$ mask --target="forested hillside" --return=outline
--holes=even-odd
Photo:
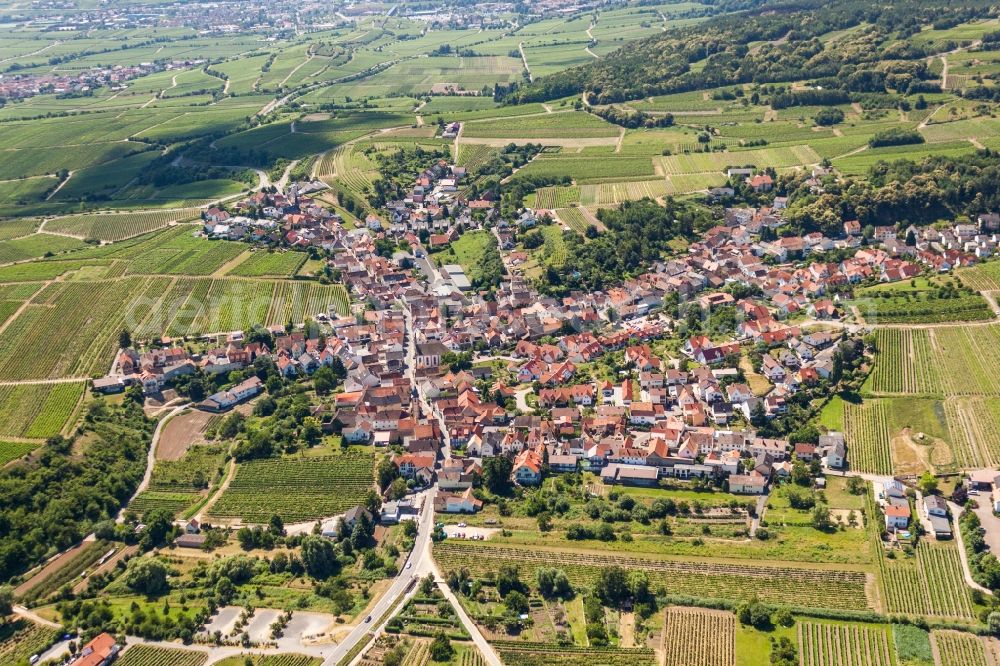
[[[954,48],[951,44],[915,43],[906,39],[928,24],[943,29],[971,19],[995,15],[995,9],[987,2],[976,0],[953,3],[923,0],[911,0],[878,6],[853,0],[828,3],[811,0],[804,2],[768,2],[691,27],[675,28],[632,44],[596,61],[548,76],[511,91],[507,100],[519,103],[547,100],[585,93],[589,104],[607,104],[662,94],[712,88],[739,83],[775,83],[813,79],[820,86],[857,93],[916,92],[934,89],[926,82],[936,77],[928,70],[924,57]],[[849,36],[832,43],[820,39],[821,35],[854,28]],[[786,98],[778,101],[779,105],[825,103],[808,99],[798,100]]]

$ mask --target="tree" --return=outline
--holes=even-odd
[[[132,340],[130,332],[126,329],[122,329],[119,334],[119,347],[124,349],[132,347]]]
[[[785,627],[791,627],[794,623],[794,618],[788,609],[782,608],[777,611],[774,616],[774,621],[777,625]]]
[[[379,488],[383,491],[399,476],[398,469],[389,456],[381,458],[376,468],[376,478]]]
[[[8,585],[2,585],[0,588],[0,622],[3,622],[5,618],[13,612],[14,596],[12,587]]]
[[[160,560],[154,557],[136,557],[129,562],[123,579],[126,585],[134,591],[147,596],[156,596],[167,592],[169,588],[167,580],[167,568]]]
[[[737,606],[736,614],[741,624],[753,627],[760,630],[769,628],[771,624],[770,616],[766,607],[755,599]]]
[[[309,446],[314,446],[322,440],[322,430],[320,422],[314,417],[310,417],[303,418],[300,434],[304,442]]]
[[[812,512],[812,524],[815,529],[822,531],[828,531],[832,529],[833,525],[829,508],[824,504],[817,504]]]
[[[594,593],[606,606],[619,606],[630,594],[628,575],[622,567],[613,566],[602,570],[598,581],[594,588]]]
[[[798,666],[799,660],[796,646],[788,637],[782,636],[776,641],[772,640],[772,649],[770,657],[770,662],[771,666]]]
[[[484,486],[492,493],[497,494],[505,494],[509,491],[511,483],[510,476],[513,469],[513,463],[509,458],[502,456],[484,457],[482,464],[482,477]]]
[[[269,522],[269,529],[270,533],[276,536],[284,536],[285,531],[282,519],[279,515],[275,514],[271,518]]]
[[[516,590],[512,591],[504,598],[504,602],[507,608],[512,614],[519,615],[527,613],[529,608],[528,599],[524,593],[523,593]]]
[[[331,367],[323,366],[312,375],[314,388],[318,395],[326,395],[332,392],[337,387],[338,379],[334,371]]]
[[[301,540],[301,557],[306,573],[319,580],[323,580],[339,572],[340,565],[330,541],[322,536],[308,535]]]
[[[501,597],[506,597],[507,594],[513,591],[524,591],[525,588],[519,577],[519,568],[515,565],[501,565],[497,574],[496,585],[497,590]]]
[[[847,491],[853,495],[864,495],[867,489],[866,482],[860,477],[850,476],[847,481]]]
[[[442,632],[438,632],[432,641],[430,647],[430,654],[433,661],[440,662],[449,662],[454,654],[454,650],[447,636]]]
[[[921,492],[926,495],[933,494],[938,490],[938,482],[935,476],[929,472],[925,472],[918,481],[918,487]]]

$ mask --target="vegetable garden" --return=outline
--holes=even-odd
[[[622,556],[618,554],[577,553],[566,551],[551,551],[537,547],[529,548],[463,543],[449,540],[434,545],[435,558],[444,569],[468,567],[477,577],[496,571],[503,564],[517,563],[525,579],[532,579],[539,567],[549,566],[555,558],[559,561],[574,585],[593,585],[603,568],[615,566],[646,571],[654,587],[661,585],[671,594],[680,594],[709,599],[749,599],[755,596],[765,602],[813,608],[864,610],[870,608],[865,593],[866,573],[832,569],[811,569],[803,567],[735,564],[690,558],[682,561]]]
[[[690,608],[671,607],[667,609],[665,617],[665,632],[663,644],[665,651],[665,666],[735,666],[735,637],[736,625],[735,618],[732,613]]]
[[[336,515],[360,503],[366,491],[373,487],[374,457],[370,454],[343,454],[343,455],[309,459],[270,459],[240,463],[236,474],[226,491],[209,511],[213,517],[239,520],[252,523],[265,523],[274,515],[278,515],[286,522],[298,522]]]

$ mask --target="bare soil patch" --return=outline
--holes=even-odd
[[[912,474],[919,475],[926,471],[930,471],[932,467],[929,461],[930,448],[925,445],[920,445],[914,441],[913,434],[908,427],[891,438],[892,459],[894,464],[894,470],[897,474],[904,475]]]
[[[199,441],[203,441],[203,435],[215,415],[199,410],[192,410],[173,417],[163,428],[156,450],[156,460],[177,460],[183,457],[190,446]]]
[[[80,555],[91,542],[85,541],[60,554],[50,561],[40,570],[35,574],[15,588],[14,593],[15,597],[22,597],[40,584],[49,577],[70,564],[74,559]]]

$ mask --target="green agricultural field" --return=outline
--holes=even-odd
[[[675,155],[658,158],[667,175],[712,172],[724,172],[729,167],[741,167],[749,165],[759,168],[768,166],[776,168],[799,166],[820,162],[820,157],[809,146],[796,146],[792,147],[758,149],[734,152],[696,153],[686,155]]]
[[[652,160],[648,157],[614,157],[610,156],[606,159],[598,159],[582,156],[538,157],[516,173],[515,178],[535,177],[544,178],[569,178],[579,185],[591,183],[620,182],[626,179],[640,181],[648,181],[655,173]],[[581,202],[588,205],[596,202],[585,198],[581,191]]]
[[[58,434],[62,431],[75,411],[83,390],[83,382],[54,384],[32,384],[0,386],[0,436],[33,438],[39,440]]]
[[[309,256],[303,252],[288,251],[284,252],[267,252],[259,251],[253,253],[246,259],[242,261],[233,269],[229,271],[229,275],[248,277],[290,277],[294,275]]]
[[[462,136],[466,138],[537,139],[580,139],[618,136],[621,129],[591,114],[583,112],[561,112],[487,121],[473,121],[465,124]]]
[[[69,216],[50,219],[45,222],[45,229],[52,232],[110,241],[117,241],[158,230],[174,222],[196,219],[201,214],[197,208],[116,214],[112,213]]]
[[[13,442],[0,440],[0,467],[14,460],[21,458],[39,447],[42,443],[22,442]]]
[[[986,666],[990,663],[988,659],[986,645],[983,638],[971,634],[954,631],[935,631],[930,635],[940,657],[941,666]]]
[[[58,629],[40,625],[23,619],[16,619],[0,627],[0,661],[9,664],[27,663],[32,656],[42,653],[58,640],[61,633]]]
[[[756,595],[761,601],[813,608],[864,610],[870,606],[865,594],[865,573],[831,569],[819,569],[758,562],[754,565],[688,558],[677,560],[667,560],[613,553],[585,552],[554,550],[541,546],[526,547],[470,543],[448,540],[434,545],[435,558],[445,570],[457,567],[468,567],[474,576],[481,576],[489,571],[496,571],[503,564],[517,564],[524,580],[533,580],[537,567],[548,566],[556,560],[575,585],[593,585],[602,567],[614,566],[645,571],[654,587],[662,584],[669,594],[679,594],[708,599],[746,599]]]
[[[464,234],[446,249],[433,255],[435,262],[441,265],[452,263],[458,263],[472,282],[481,277],[483,260],[488,248],[496,246],[496,239],[490,231],[476,231]]]
[[[120,666],[201,666],[209,660],[207,653],[197,651],[169,648],[139,644],[128,648],[116,663]]]
[[[153,510],[165,510],[176,515],[203,500],[208,490],[222,477],[226,458],[226,451],[223,446],[198,444],[191,447],[183,457],[178,460],[156,460],[148,489],[137,496],[128,507],[142,516]]]
[[[359,503],[367,490],[373,487],[374,460],[371,454],[344,454],[334,457],[253,461],[240,463],[235,477],[221,497],[209,510],[213,518],[232,519],[252,523],[266,523],[272,515],[279,515],[285,523],[306,521],[336,515]]]
[[[17,262],[40,257],[49,254],[57,254],[84,247],[83,243],[76,239],[51,234],[38,233],[31,235],[4,241],[0,241],[0,264]]]
[[[891,666],[895,663],[892,659],[891,634],[888,627],[883,625],[859,625],[800,622],[797,629],[801,663],[805,666],[818,666],[836,663],[840,655],[851,655],[851,658],[873,666]]]

